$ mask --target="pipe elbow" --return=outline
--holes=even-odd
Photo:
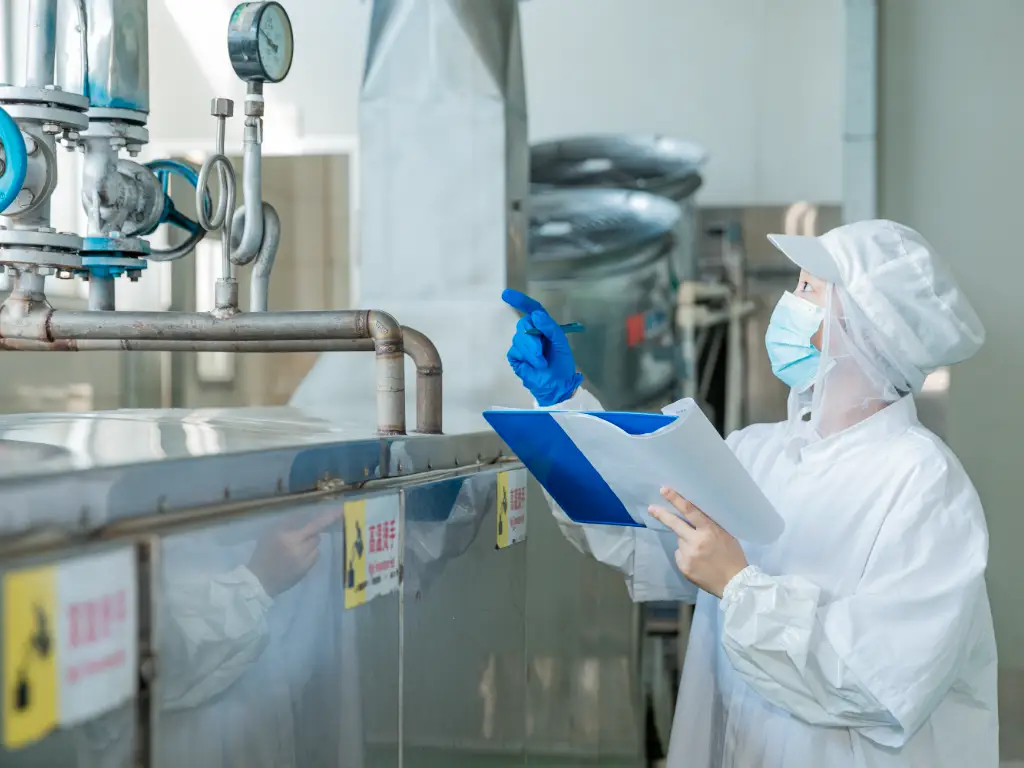
[[[422,376],[441,376],[443,372],[441,357],[435,345],[426,335],[410,327],[402,326],[403,343],[405,351],[415,364],[417,373]]]
[[[386,312],[375,310],[368,310],[366,314],[366,320],[367,336],[373,340],[376,346],[387,345],[396,345],[397,351],[403,351],[403,333],[402,328],[395,318]]]

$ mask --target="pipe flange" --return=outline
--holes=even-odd
[[[148,242],[140,238],[119,237],[115,235],[108,237],[87,237],[83,239],[81,248],[83,263],[87,266],[91,263],[99,265],[102,258],[102,265],[128,266],[128,262],[136,260],[131,256],[120,257],[120,254],[136,254],[142,256],[150,254],[150,247]]]
[[[148,113],[135,110],[114,108],[98,108],[94,107],[87,110],[87,115],[90,121],[116,121],[139,125],[145,125],[148,121]]]
[[[20,246],[0,246],[0,264],[16,266],[30,265],[34,267],[48,267],[60,271],[74,271],[82,269],[82,261],[77,251],[67,250],[46,249]]]
[[[78,112],[85,112],[89,106],[88,98],[80,94],[61,90],[57,88],[42,88],[6,85],[0,85],[0,102],[6,107],[17,103],[24,104],[48,105]]]
[[[88,129],[80,133],[80,139],[95,139],[106,138],[119,143],[122,147],[133,146],[140,146],[149,143],[149,133],[147,128],[140,125],[118,121],[93,120],[88,125]]]
[[[42,105],[34,103],[4,103],[4,108],[13,119],[21,121],[29,121],[43,124],[45,130],[55,135],[64,130],[69,130],[79,132],[84,130],[90,125],[85,113],[58,106]]]
[[[127,273],[130,279],[135,280],[141,275],[141,271],[147,268],[148,264],[145,259],[127,255],[120,255],[116,253],[107,253],[99,255],[88,255],[89,251],[83,251],[82,264],[83,277],[89,277],[118,278]],[[86,245],[87,249],[90,240],[103,240],[107,238],[86,238]]]
[[[46,248],[79,251],[82,245],[82,238],[75,234],[58,232],[54,230],[36,229],[0,228],[0,247],[24,247],[42,249]]]

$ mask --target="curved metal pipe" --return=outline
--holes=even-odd
[[[279,247],[281,234],[280,217],[270,203],[262,203],[262,217],[263,222],[262,239],[257,257],[250,276],[250,312],[266,312],[268,308],[269,282],[277,251]],[[234,214],[231,228],[236,233],[244,230],[248,217],[245,207],[239,207]]]
[[[222,258],[221,279],[228,280],[234,275],[230,256],[232,237],[232,219],[235,206],[237,182],[235,171],[230,161],[224,154],[218,153],[207,158],[200,170],[196,187],[197,221],[204,230],[211,231],[221,228]],[[215,167],[218,169],[219,193],[216,210],[211,218],[206,212],[205,202],[208,191],[209,175]],[[218,147],[223,147],[223,136],[218,138]],[[224,123],[220,119],[218,128],[223,133]]]
[[[403,326],[402,329],[405,351],[412,359],[416,367],[417,376],[416,383],[416,431],[425,434],[438,434],[442,433],[443,393],[443,375],[441,357],[436,347],[428,337],[415,329]]]
[[[91,340],[61,339],[52,342],[26,339],[0,338],[0,350],[15,351],[60,351],[73,352],[104,351],[191,351],[253,353],[298,352],[372,352],[377,348],[372,338],[346,339],[237,341],[157,340]],[[442,376],[441,358],[430,339],[414,329],[402,326],[404,353],[414,361],[417,374],[416,399],[416,432],[423,434],[441,434],[443,425]]]
[[[265,209],[262,200],[262,158],[259,145],[256,140],[256,126],[245,125],[246,134],[243,152],[243,205],[234,214],[242,212],[244,217],[237,247],[232,243],[231,261],[237,265],[247,265],[257,257],[264,239]]]

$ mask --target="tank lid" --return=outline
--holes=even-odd
[[[702,183],[700,172],[707,160],[707,150],[696,144],[658,135],[597,135],[548,141],[536,144],[531,149],[531,182],[540,187],[566,187],[597,186],[645,190],[682,200],[695,193]]]
[[[585,260],[589,266],[625,259],[638,255],[646,246],[670,238],[680,215],[680,207],[668,199],[646,192],[599,188],[583,188],[545,191],[533,194],[530,200],[529,257],[532,276],[552,277],[559,271],[578,269]]]

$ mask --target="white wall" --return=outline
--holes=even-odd
[[[952,369],[949,441],[972,477],[984,502],[990,530],[990,564],[988,576],[999,650],[1003,759],[1024,760],[1024,597],[1024,570],[1020,565],[1024,530],[1020,483],[1024,421],[1021,386],[1024,381],[1024,313],[1020,294],[1024,281],[1020,180],[1024,175],[1024,104],[1019,83],[1024,61],[1019,31],[1024,27],[1024,5],[1018,0],[984,0],[970,4],[957,0],[885,0],[881,3],[880,212],[920,229],[952,263],[988,330],[987,346],[972,362]]]
[[[843,5],[839,0],[532,0],[522,5],[532,135],[535,139],[592,131],[660,132],[703,143],[712,157],[702,198],[704,204],[783,204],[802,199],[837,203],[841,198]]]
[[[712,160],[702,200],[705,204],[783,204],[801,199],[835,203],[841,198],[843,0],[529,0],[521,5],[532,137],[537,138],[596,131],[661,132],[700,142],[711,150]],[[356,136],[358,96],[370,2],[362,0],[288,0],[297,42],[294,68],[284,84],[268,87],[267,142],[326,147],[333,138],[349,142]],[[153,102],[153,142],[210,145],[214,127],[207,108],[214,92],[241,100],[243,89],[229,70],[223,32],[235,0],[152,0],[150,13]]]

